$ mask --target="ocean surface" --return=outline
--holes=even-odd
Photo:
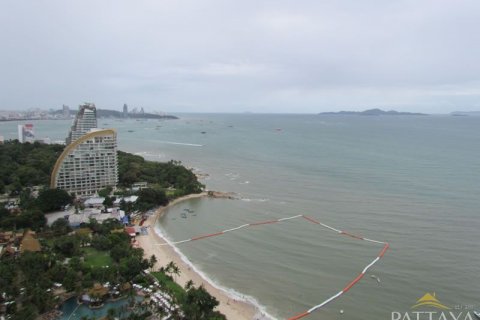
[[[238,226],[247,223],[305,214],[334,227],[373,239],[390,242],[391,248],[360,282],[345,295],[312,314],[306,319],[391,319],[391,311],[406,312],[427,292],[435,293],[440,302],[448,306],[480,306],[480,247],[477,243],[480,227],[480,117],[420,116],[364,116],[180,114],[180,120],[146,121],[101,119],[98,126],[117,128],[119,149],[141,155],[150,160],[165,161],[176,159],[208,176],[202,180],[208,189],[235,192],[240,200],[198,199],[183,203],[169,210],[157,227],[172,240],[181,240]],[[382,246],[342,236],[302,219],[294,219],[280,223],[245,229],[218,237],[178,245],[178,249],[202,272],[220,286],[241,297],[254,301],[273,317],[281,319],[300,313],[337,293],[377,256]],[[65,139],[71,121],[33,121],[37,137],[49,136],[53,140]],[[17,122],[1,122],[0,133],[6,138],[15,138]],[[192,210],[183,218],[186,209]]]

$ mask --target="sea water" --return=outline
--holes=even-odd
[[[379,116],[257,115],[189,114],[170,121],[100,120],[99,126],[117,128],[119,149],[139,154],[150,160],[163,161],[175,159],[208,175],[203,181],[208,189],[235,192],[240,200],[195,199],[172,208],[160,221],[160,228],[173,241],[218,231],[252,222],[305,214],[336,228],[390,243],[391,248],[360,282],[345,295],[312,314],[308,319],[390,319],[393,311],[406,312],[427,292],[435,293],[440,302],[449,306],[480,306],[480,249],[475,240],[479,229],[480,157],[480,117],[420,116]],[[382,246],[343,237],[300,218],[280,223],[245,229],[218,237],[179,245],[178,249],[200,270],[220,286],[231,289],[238,295],[253,299],[275,318],[283,319],[303,311],[340,291],[378,254]],[[54,140],[65,138],[70,121],[38,121],[34,123],[37,136],[49,136]],[[17,123],[0,123],[0,133],[7,138],[14,137]],[[194,210],[183,219],[184,209]]]

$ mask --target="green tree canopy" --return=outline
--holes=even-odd
[[[196,320],[209,320],[213,318],[218,319],[226,319],[224,316],[213,310],[219,303],[216,298],[212,296],[207,292],[203,286],[197,287],[199,288],[191,287],[188,289],[186,294],[184,303],[182,305],[182,309],[187,319]]]
[[[19,143],[17,139],[12,141],[5,141],[5,143],[0,145],[0,185],[4,186],[5,191],[14,191],[23,187],[39,185],[48,185],[50,180],[50,175],[53,167],[58,157],[64,149],[64,145],[50,144],[51,145],[36,143],[32,144],[28,143]]]
[[[36,231],[38,231],[45,227],[47,221],[43,213],[38,210],[24,210],[21,214],[17,215],[10,214],[3,217],[0,221],[0,228],[8,230],[15,229],[31,228]]]
[[[136,205],[139,210],[144,211],[148,210],[160,205],[165,205],[169,202],[164,191],[150,188],[146,188],[139,191],[138,195],[139,197],[136,202]]]
[[[75,236],[63,236],[55,239],[54,244],[54,249],[59,253],[67,257],[71,257],[79,253],[80,246],[80,242],[79,239]]]
[[[98,195],[101,197],[105,198],[109,196],[113,190],[114,189],[110,186],[107,186],[107,187],[98,191]]]
[[[40,192],[38,197],[36,201],[36,206],[45,213],[54,211],[62,209],[66,205],[72,203],[72,197],[65,190],[57,189],[45,189]]]
[[[51,228],[51,229],[55,236],[65,235],[66,234],[72,231],[72,229],[69,224],[68,220],[67,220],[64,218],[59,218],[52,223]]]
[[[163,188],[173,188],[184,194],[194,193],[198,193],[202,191],[204,187],[197,179],[194,173],[190,170],[186,168],[178,161],[171,161],[164,163],[147,161],[140,156],[118,151],[119,171],[119,183],[125,187],[129,187],[135,182],[147,182],[151,184],[156,184]]]

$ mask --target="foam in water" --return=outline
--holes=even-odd
[[[270,200],[271,199],[263,198],[239,198],[243,201],[248,202],[266,202]]]
[[[220,285],[198,268],[174,245],[173,245],[171,240],[158,224],[153,228],[156,233],[168,243],[180,257],[183,262],[187,264],[190,268],[200,275],[200,277],[206,281],[215,288],[224,292],[232,299],[241,301],[249,303],[255,306],[258,311],[255,315],[254,319],[265,320],[277,320],[277,318],[267,312],[266,307],[262,305],[252,296],[246,295],[239,292],[231,288],[228,288]]]
[[[224,175],[230,178],[230,180],[232,180],[233,181],[239,178],[240,176],[240,174],[236,173],[228,173]]]
[[[198,147],[202,147],[204,146],[200,144],[186,143],[179,142],[165,141],[157,141],[157,142],[167,144],[178,145],[189,146]]]

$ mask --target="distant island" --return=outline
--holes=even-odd
[[[480,116],[480,111],[455,111],[450,113],[451,116]]]
[[[386,111],[376,108],[374,109],[370,109],[363,111],[351,111],[329,112],[323,112],[318,114],[321,115],[353,115],[372,116],[389,115],[387,116],[409,115],[420,116],[418,115],[424,116],[428,114],[421,113],[401,112],[399,112],[394,110]]]

